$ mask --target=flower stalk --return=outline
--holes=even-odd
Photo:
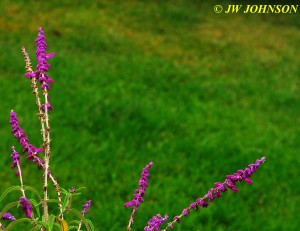
[[[142,170],[141,177],[138,184],[139,184],[140,188],[136,190],[134,196],[133,200],[130,201],[124,204],[125,207],[132,207],[132,211],[130,215],[129,221],[127,227],[127,231],[131,231],[131,227],[134,221],[134,216],[140,204],[144,202],[144,196],[146,192],[146,190],[148,186],[148,180],[150,175],[149,171],[153,164],[153,162],[151,162]]]
[[[38,116],[40,120],[41,126],[41,133],[43,140],[44,146],[43,144],[45,151],[48,143],[47,153],[50,153],[50,132],[49,119],[48,110],[47,106],[46,108],[42,105],[41,100],[39,96],[39,92],[37,84],[37,78],[36,73],[32,70],[32,66],[31,61],[27,52],[25,48],[23,46],[22,51],[25,61],[26,67],[25,65],[26,72],[25,76],[31,79],[32,90],[34,95],[35,95],[36,101],[37,106],[39,111]],[[48,176],[51,180],[52,181],[56,191],[59,202],[60,215],[58,216],[63,219],[62,202],[62,194],[59,185],[58,181],[53,176],[49,170],[49,166],[50,154],[48,154],[48,158],[44,160],[48,160]],[[45,97],[45,101],[46,101],[44,105],[49,105],[48,98],[49,98],[48,94],[47,89],[43,89],[43,94]],[[46,166],[44,161],[40,164],[42,165],[45,172],[46,173],[45,165]],[[41,32],[41,27],[40,30],[40,34],[39,36],[43,38],[43,32]],[[44,175],[44,182],[48,182],[48,177],[47,180],[44,173]],[[41,50],[36,54],[40,56]],[[41,70],[41,63],[39,66]],[[43,75],[42,78],[46,79]],[[53,56],[51,53],[51,57]],[[54,81],[50,81],[48,82],[52,82]],[[45,129],[45,127],[47,128],[49,129]],[[45,42],[44,40],[43,45]],[[47,109],[47,114],[46,112]],[[46,150],[45,153],[46,155]]]
[[[36,51],[37,63],[36,71],[33,76],[41,83],[41,87],[43,92],[44,100],[45,103],[40,106],[38,103],[39,108],[44,112],[43,114],[39,111],[43,118],[41,119],[42,127],[43,138],[44,158],[44,198],[43,202],[44,216],[44,222],[47,223],[48,221],[48,202],[47,204],[48,196],[48,184],[49,170],[50,166],[49,163],[51,154],[50,149],[50,141],[51,143],[50,134],[49,111],[52,110],[52,106],[50,105],[49,100],[48,90],[50,90],[50,85],[54,81],[48,76],[47,72],[51,66],[47,61],[47,59],[51,58],[55,55],[54,53],[46,54],[46,50],[47,46],[45,37],[43,29],[39,28],[38,38],[36,40],[36,47],[37,47]]]
[[[35,73],[32,69],[32,66],[28,55],[24,47],[22,50],[25,59],[26,67],[26,72],[25,76],[31,79],[32,84],[33,92],[36,98],[36,103],[39,109],[39,116],[41,123],[41,131],[43,139],[44,158],[43,162],[44,178],[44,187],[43,185],[44,195],[43,205],[44,213],[44,222],[47,223],[48,221],[48,206],[47,202],[48,198],[48,181],[50,169],[50,155],[51,157],[50,144],[51,143],[50,134],[49,111],[53,110],[50,104],[48,90],[52,89],[50,86],[54,81],[49,77],[47,73],[51,65],[47,61],[47,59],[54,57],[54,53],[47,54],[46,51],[47,46],[45,37],[43,29],[39,27],[39,32],[36,41],[36,50],[37,64]],[[44,104],[42,104],[40,99],[37,85],[37,81],[41,83],[41,87],[44,98]],[[61,199],[61,194],[56,179],[52,178],[57,191],[59,200]],[[60,207],[61,210],[61,204]]]
[[[23,182],[21,166],[19,153],[16,151],[14,146],[12,146],[12,151],[13,151],[11,155],[11,157],[13,160],[12,169],[13,169],[17,167],[16,177],[17,176],[19,176],[21,191],[23,197],[27,197],[25,195],[24,185]]]
[[[199,207],[206,208],[209,206],[209,202],[221,197],[223,193],[227,191],[227,189],[229,189],[234,192],[238,192],[239,191],[236,186],[236,183],[239,182],[244,181],[249,184],[252,184],[253,182],[250,178],[254,172],[256,172],[262,163],[264,163],[266,159],[265,157],[260,158],[262,159],[257,160],[254,164],[250,164],[243,170],[239,170],[233,174],[231,175],[227,175],[225,180],[223,183],[219,182],[214,183],[214,188],[211,188],[207,193],[207,194],[202,197],[197,199],[187,207],[188,208],[183,209],[181,214],[174,217],[172,221],[168,223],[167,227],[161,231],[166,231],[173,228],[175,224],[176,223],[180,223],[183,216],[188,216],[191,211],[194,210],[198,210]]]
[[[88,213],[88,210],[91,206],[91,202],[93,201],[89,200],[83,205],[83,210],[81,212],[83,216]],[[82,224],[82,220],[81,220],[78,226],[77,231],[80,231],[81,229]]]

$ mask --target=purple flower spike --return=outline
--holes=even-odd
[[[17,219],[10,213],[6,213],[2,216],[2,220],[7,220],[14,221]]]
[[[154,216],[148,221],[148,227],[147,225],[144,229],[144,231],[160,231],[160,227],[164,221],[165,222],[168,218],[168,215],[165,215],[165,217],[161,217],[161,216],[162,215],[158,214]]]
[[[12,129],[12,133],[14,136],[16,138],[23,148],[23,152],[28,154],[26,158],[27,160],[31,160],[35,163],[37,163],[39,169],[43,169],[43,164],[44,164],[43,160],[38,157],[38,155],[40,152],[44,152],[44,149],[42,148],[38,148],[29,143],[29,142],[28,138],[23,129],[19,126],[19,122],[17,116],[17,114],[13,111],[11,111],[10,118],[10,122]]]
[[[146,190],[146,189],[148,186],[148,181],[149,175],[150,177],[149,171],[153,164],[153,162],[150,162],[143,170],[141,174],[141,177],[138,184],[139,184],[140,188],[135,191],[134,198],[133,200],[128,202],[123,205],[126,207],[131,207],[136,209],[139,207],[140,203],[144,202],[144,197]]]
[[[25,216],[31,219],[33,218],[32,213],[32,206],[28,200],[26,199],[28,198],[22,197],[21,197],[19,201],[20,204],[22,209],[24,212]]]
[[[88,200],[83,206],[84,209],[83,209],[81,213],[83,214],[87,214],[88,212],[88,210],[91,206],[91,200]]]
[[[36,44],[37,48],[36,49],[37,65],[35,75],[39,81],[42,85],[42,89],[48,88],[46,89],[50,90],[50,84],[52,84],[53,80],[49,77],[47,73],[50,67],[50,65],[47,60],[47,59],[51,58],[55,56],[55,53],[46,54],[46,50],[47,46],[45,37],[44,32],[42,28],[39,28],[38,38],[36,40]]]

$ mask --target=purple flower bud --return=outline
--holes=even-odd
[[[179,216],[175,216],[173,219],[173,221],[177,222],[178,223],[182,222],[181,221]]]
[[[193,209],[197,210],[198,208],[198,204],[195,202],[194,202],[190,204],[189,209]]]
[[[189,209],[183,209],[182,214],[185,216],[187,216],[189,213],[190,212]]]
[[[44,89],[50,90],[51,88],[49,84],[47,83],[43,83],[41,86],[41,87],[44,91]]]
[[[32,213],[32,206],[28,200],[26,199],[28,198],[22,197],[19,200],[19,202],[23,211],[24,211],[25,216],[31,219],[33,218]]]
[[[248,178],[244,178],[245,182],[249,184],[253,184],[253,181],[252,180]]]
[[[206,198],[210,201],[214,200],[214,194],[213,196],[214,190],[212,187],[207,193],[205,196],[205,198]]]
[[[12,169],[16,168],[16,167],[21,165],[20,161],[20,157],[18,151],[17,153],[14,146],[12,146],[12,151],[13,151],[11,155],[11,157],[13,160],[13,164],[11,166]],[[16,175],[17,176],[19,176],[20,172],[19,174],[19,170],[17,170]]]
[[[47,59],[51,58],[55,56],[55,53],[53,51],[52,53],[46,54],[45,58],[46,56],[46,60]]]
[[[84,209],[83,209],[81,213],[83,214],[87,214],[88,212],[89,207],[90,209],[91,204],[91,200],[88,200],[83,206]]]
[[[225,192],[226,191],[226,187],[220,182],[216,182],[214,185],[214,187],[218,190],[222,192]]]
[[[32,78],[36,77],[36,74],[33,72],[29,72],[24,75],[28,78]]]
[[[224,183],[225,186],[235,192],[238,192],[238,190],[235,185],[235,182],[231,181],[233,180],[227,179],[226,179]]]
[[[154,216],[148,221],[147,225],[148,224],[149,225],[144,228],[144,231],[159,231],[162,224],[164,222],[168,219],[168,215],[165,215],[165,217],[161,217],[161,216],[162,215],[158,214]]]
[[[52,104],[51,106],[48,102],[48,104],[43,104],[42,103],[41,108],[44,112],[46,110],[46,106],[48,110],[49,111],[53,110]]]
[[[72,194],[76,192],[76,190],[72,185],[71,191],[70,189],[70,193],[72,193]]]
[[[208,202],[207,202],[203,199],[201,198],[200,198],[196,199],[196,201],[197,205],[201,207],[206,208],[209,206]]]
[[[6,220],[15,221],[16,220],[14,216],[10,213],[6,213],[2,216],[2,220]]]

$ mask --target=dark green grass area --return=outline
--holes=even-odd
[[[143,167],[152,160],[154,164],[145,200],[136,215],[133,230],[142,230],[150,218],[157,213],[168,214],[170,218],[181,213],[182,209],[198,197],[202,197],[213,185],[214,181],[223,181],[226,175],[242,168],[264,155],[268,159],[253,177],[254,184],[238,183],[239,193],[228,192],[219,200],[214,201],[209,208],[192,213],[175,226],[174,230],[244,230],[296,230],[298,226],[299,202],[300,131],[299,126],[300,42],[299,21],[296,15],[272,15],[214,14],[212,4],[194,1],[80,1],[1,1],[0,6],[0,145],[1,193],[9,186],[19,184],[10,167],[11,144],[22,151],[10,133],[9,113],[12,108],[18,113],[21,125],[35,145],[41,145],[39,122],[29,80],[24,77],[24,63],[20,48],[25,45],[34,63],[35,43],[38,27],[42,26],[45,32],[49,51],[56,51],[56,57],[50,60],[51,67],[48,74],[56,81],[50,93],[54,109],[51,113],[52,150],[51,169],[63,188],[87,186],[82,197],[76,199],[74,205],[80,210],[87,199],[92,199],[93,205],[87,217],[93,220],[96,230],[125,230],[131,210],[122,205],[131,200]],[[25,184],[42,187],[42,174],[32,165],[24,161]],[[7,199],[11,201],[18,198],[18,194]]]

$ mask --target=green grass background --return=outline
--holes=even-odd
[[[87,217],[92,219],[97,230],[125,230],[131,210],[123,207],[123,203],[132,199],[142,168],[151,161],[155,163],[151,171],[150,186],[135,218],[134,230],[142,230],[149,218],[158,213],[176,216],[198,196],[203,196],[215,181],[223,181],[226,174],[232,173],[265,155],[268,161],[253,176],[254,184],[238,183],[239,193],[228,192],[219,200],[214,201],[208,209],[192,213],[175,226],[174,230],[215,230],[219,231],[254,230],[296,230],[299,225],[299,169],[300,161],[299,96],[300,26],[299,15],[269,15],[217,14],[213,13],[213,1],[180,0],[168,1],[15,1],[3,0],[0,4],[0,166],[1,192],[9,186],[19,184],[10,167],[11,144],[22,151],[10,132],[9,113],[12,108],[18,113],[21,125],[27,133],[31,142],[38,146],[41,142],[37,112],[29,80],[24,77],[24,63],[20,48],[25,45],[34,63],[35,43],[38,27],[43,26],[47,39],[48,51],[56,51],[56,57],[50,60],[51,66],[49,74],[56,81],[50,93],[54,109],[51,113],[52,150],[51,169],[63,188],[87,186],[82,197],[76,199],[74,205],[78,210],[87,199],[93,199],[93,205]],[[23,161],[25,184],[42,188],[42,176],[32,164]],[[11,200],[18,198],[17,194],[6,199]],[[225,7],[229,2],[220,1]]]

